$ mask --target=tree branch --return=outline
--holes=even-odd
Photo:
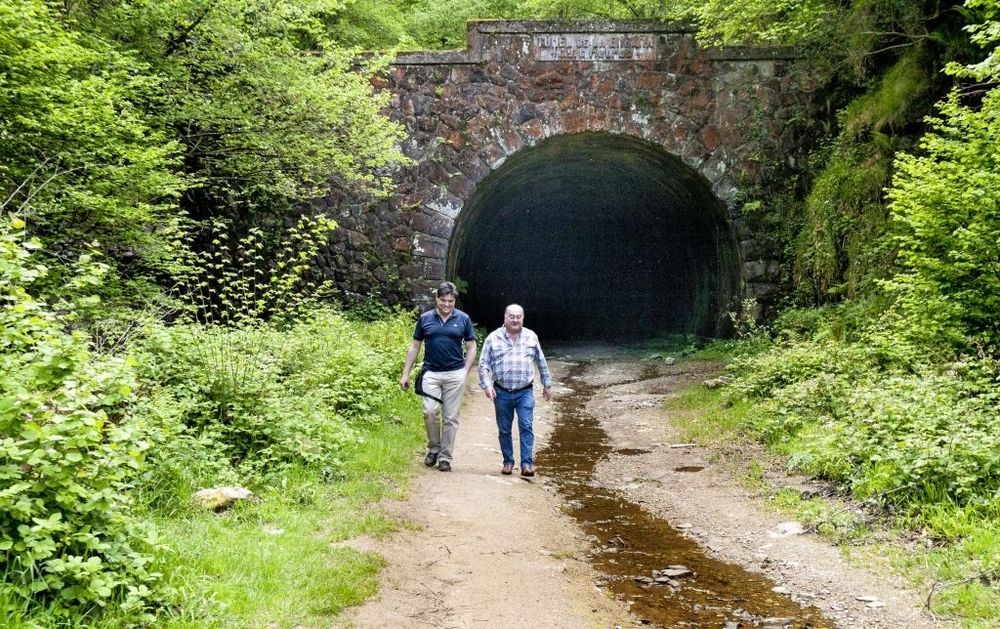
[[[944,583],[935,582],[931,587],[924,605],[928,612],[932,613],[931,608],[932,598],[937,591],[958,585],[964,585],[983,578],[989,575],[1000,572],[1000,568],[994,568],[982,571],[978,574],[968,578]]]
[[[205,10],[192,21],[182,32],[175,36],[170,38],[165,49],[164,57],[168,57],[178,50],[187,38],[200,24],[209,14],[214,6],[216,0],[211,0],[205,8]]]

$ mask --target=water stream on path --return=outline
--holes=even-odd
[[[660,519],[621,497],[612,489],[601,487],[595,478],[596,464],[612,450],[609,440],[598,420],[585,410],[599,389],[581,379],[589,364],[575,363],[567,375],[575,394],[557,398],[558,416],[547,447],[542,450],[546,472],[567,504],[567,510],[586,533],[596,540],[589,560],[605,577],[605,587],[621,600],[627,602],[635,615],[648,625],[669,628],[702,628],[731,629],[760,626],[800,629],[832,629],[837,627],[814,607],[802,607],[785,595],[774,592],[775,583],[763,576],[707,556],[698,544]]]

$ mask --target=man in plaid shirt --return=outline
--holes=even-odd
[[[533,413],[535,402],[533,391],[534,369],[538,368],[545,400],[552,400],[552,377],[537,336],[532,330],[523,327],[524,309],[515,303],[505,309],[504,325],[490,333],[485,340],[478,365],[480,387],[488,398],[493,401],[503,461],[501,474],[511,475],[514,465],[512,432],[513,418],[516,412],[518,423],[521,475],[527,477],[534,476],[533,446]]]

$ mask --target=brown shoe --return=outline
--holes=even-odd
[[[521,466],[521,476],[526,477],[533,477],[535,474],[533,467],[529,465],[530,466]]]
[[[502,467],[501,474],[504,475],[511,475],[512,473],[513,468],[513,464],[504,464],[503,469]]]

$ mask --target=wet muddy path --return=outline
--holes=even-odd
[[[604,587],[627,604],[636,616],[653,627],[695,627],[732,629],[756,626],[830,629],[837,626],[814,607],[805,607],[774,591],[776,584],[760,574],[709,557],[696,542],[601,483],[596,471],[599,462],[613,453],[620,456],[639,455],[644,451],[614,450],[598,419],[588,412],[588,405],[604,386],[589,384],[585,376],[590,362],[572,363],[565,381],[574,394],[558,398],[558,416],[546,448],[538,454],[544,458],[546,472],[566,505],[566,511],[594,541],[589,561],[605,578]],[[655,367],[641,371],[631,379],[653,378],[659,375]],[[672,470],[681,473],[698,473],[699,466]]]

